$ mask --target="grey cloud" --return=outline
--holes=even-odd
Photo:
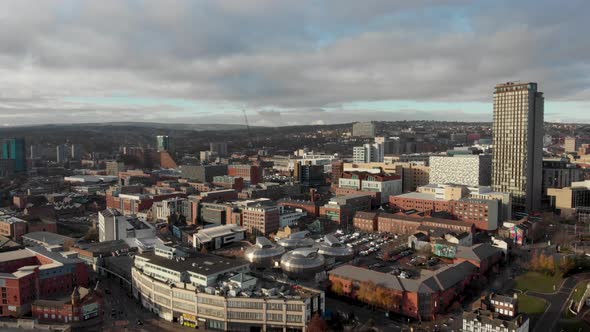
[[[230,102],[261,111],[252,117],[268,122],[274,116],[282,124],[298,123],[302,117],[330,123],[342,115],[320,110],[347,102],[397,99],[427,101],[491,101],[492,86],[499,82],[518,79],[538,81],[548,100],[575,100],[587,102],[590,95],[590,64],[587,56],[590,52],[590,41],[584,34],[590,2],[575,0],[564,3],[547,0],[478,2],[466,1],[394,1],[390,0],[290,1],[259,0],[241,1],[56,1],[15,1],[4,1],[0,17],[0,103],[12,109],[52,109],[67,114],[72,106],[60,102],[63,98],[80,96],[107,97],[122,91],[137,96]],[[420,112],[374,112],[369,114],[389,119],[399,116],[422,116]],[[165,108],[154,115],[167,119],[166,112],[177,117],[185,116],[180,110]],[[141,108],[130,108],[135,117],[146,114]],[[287,109],[277,114],[269,114],[269,109]],[[84,119],[90,119],[90,114],[73,113]],[[457,115],[451,111],[440,110],[451,118]],[[343,119],[357,116],[344,114]]]

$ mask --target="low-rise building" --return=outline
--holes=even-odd
[[[8,252],[0,253],[0,285],[2,285],[2,294],[3,302],[0,306],[0,316],[6,316],[19,317],[31,312],[31,306],[34,301],[40,299],[45,299],[68,294],[77,286],[87,287],[89,282],[89,270],[82,260],[75,258],[69,258],[59,252],[52,252],[40,247],[30,247],[24,249]]]
[[[366,302],[369,300],[358,296],[360,292],[366,291],[370,288],[372,292],[380,292],[385,297],[391,300],[387,302],[372,303],[388,311],[421,320],[432,320],[445,311],[472,280],[476,275],[477,268],[469,262],[461,262],[444,267],[434,271],[422,270],[417,278],[403,278],[393,275],[350,265],[342,265],[328,272],[332,290],[338,293]]]
[[[355,194],[357,195],[340,196],[330,199],[330,201],[321,207],[319,212],[320,216],[333,221],[338,224],[352,224],[354,216],[357,211],[367,211],[371,209],[371,194]]]
[[[367,232],[378,232],[378,212],[373,212],[357,211],[353,219],[353,225],[356,229]]]
[[[133,238],[141,239],[146,238],[150,238],[155,236],[155,230],[153,226],[147,222],[134,217],[125,216],[114,209],[108,208],[99,212],[98,217],[99,241],[102,242],[116,240],[123,240]]]
[[[104,302],[102,294],[98,291],[82,287],[75,287],[70,295],[54,299],[49,299],[35,300],[32,305],[32,316],[36,319],[42,322],[57,322],[71,324],[81,323],[90,319],[97,317],[102,316],[104,311]]]
[[[193,244],[195,248],[213,250],[218,249],[226,245],[244,240],[246,229],[237,225],[230,224],[226,225],[221,225],[203,229],[193,234]]]

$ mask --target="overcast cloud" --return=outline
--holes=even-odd
[[[246,109],[254,125],[280,125],[347,122],[364,119],[379,120],[416,119],[487,120],[491,118],[492,88],[497,83],[512,80],[537,81],[552,109],[546,108],[548,121],[590,121],[590,39],[586,35],[590,2],[583,0],[560,1],[546,0],[512,1],[423,0],[403,1],[384,0],[284,1],[277,0],[147,1],[129,0],[73,1],[42,1],[7,0],[0,4],[0,125],[117,121],[146,121],[210,123],[243,123],[241,109]],[[413,101],[411,110],[400,106],[402,101]],[[370,107],[376,100],[383,102],[378,110]],[[467,110],[465,102],[480,106]],[[428,109],[422,109],[419,103],[430,103]]]

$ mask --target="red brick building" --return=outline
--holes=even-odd
[[[6,236],[18,241],[21,239],[22,235],[27,234],[27,224],[24,220],[14,217],[9,217],[0,219],[0,235]]]
[[[261,167],[256,165],[238,164],[234,164],[232,165],[228,165],[228,176],[242,177],[245,181],[249,181],[253,185],[257,184],[262,182],[262,176],[263,176]]]
[[[376,232],[378,229],[378,212],[368,212],[360,211],[355,214],[353,221],[353,226],[357,229],[366,232]]]
[[[382,232],[402,234],[412,234],[416,233],[419,226],[424,225],[430,227],[445,229],[451,232],[461,233],[465,232],[470,233],[475,233],[475,227],[473,223],[456,220],[451,220],[438,218],[415,216],[409,216],[402,214],[379,213],[377,217],[377,231]]]
[[[71,295],[53,300],[35,300],[32,305],[32,316],[42,322],[54,322],[74,324],[77,322],[82,322],[97,317],[101,317],[104,309],[104,303],[102,295],[98,291],[81,287],[75,287]]]
[[[275,206],[255,205],[257,206],[247,206],[242,211],[242,226],[246,228],[250,234],[268,236],[277,232],[280,226],[279,222],[280,216],[279,208]]]
[[[31,309],[31,304],[36,300],[69,294],[77,286],[88,286],[89,278],[89,271],[87,266],[82,260],[75,258],[67,258],[56,252],[50,252],[38,247],[0,253],[0,291],[2,298],[2,304],[0,304],[0,316],[8,316],[17,317],[29,313]]]
[[[377,293],[387,293],[387,297],[392,298],[391,305],[384,307],[383,303],[372,303],[387,311],[413,318],[419,320],[434,320],[437,315],[445,312],[455,301],[459,300],[463,291],[477,275],[477,267],[469,262],[461,262],[441,268],[435,271],[422,270],[417,278],[403,278],[393,275],[350,265],[342,265],[328,272],[332,290],[341,294],[365,302],[369,301],[358,297],[360,287],[373,287],[377,298]]]
[[[395,196],[390,196],[389,201],[391,209],[399,209],[403,211],[414,210],[431,214],[438,212],[445,212],[460,220],[474,223],[477,229],[488,231],[492,231],[497,229],[499,223],[500,201],[492,200],[465,198],[454,200],[435,199],[434,195],[419,193],[411,193]]]
[[[316,202],[312,201],[297,200],[291,199],[283,199],[278,202],[278,206],[288,207],[296,209],[301,209],[306,212],[307,212],[308,216],[313,217],[317,217],[319,214],[319,206]]]

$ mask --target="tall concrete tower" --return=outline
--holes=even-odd
[[[510,82],[496,85],[494,95],[493,132],[492,188],[497,191],[512,193],[514,211],[531,212],[536,210],[540,207],[542,192],[542,167],[544,112],[544,100],[543,93],[537,91],[537,83],[531,83]]]

